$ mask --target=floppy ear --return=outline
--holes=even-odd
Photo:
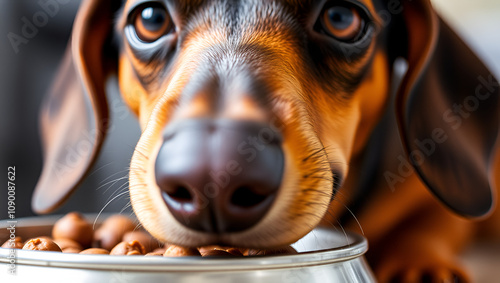
[[[87,0],[82,3],[74,24],[71,43],[67,51],[52,89],[46,96],[41,113],[41,132],[44,155],[44,161],[42,173],[34,192],[32,200],[32,209],[38,213],[47,213],[55,209],[62,204],[77,187],[91,167],[96,158],[101,147],[108,127],[109,115],[105,92],[105,85],[106,77],[110,71],[116,70],[116,52],[110,52],[110,43],[109,39],[113,29],[113,11],[116,5],[115,1]]]
[[[454,211],[464,216],[477,217],[487,214],[492,207],[494,199],[492,163],[499,130],[499,85],[491,73],[462,41],[435,13],[428,0],[403,0],[403,14],[407,35],[407,44],[401,54],[408,60],[408,69],[396,98],[396,107],[401,137],[414,167],[430,190],[443,202]],[[404,40],[404,35],[392,40]]]

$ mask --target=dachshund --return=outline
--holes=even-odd
[[[44,167],[33,196],[32,206],[37,213],[48,213],[61,205],[78,186],[89,171],[112,124],[106,98],[106,79],[116,75],[122,98],[138,119],[142,132],[131,161],[129,176],[132,207],[140,223],[158,240],[185,246],[221,245],[265,249],[287,245],[296,241],[319,225],[338,226],[363,233],[372,247],[367,255],[379,282],[397,281],[466,282],[471,279],[457,260],[458,252],[473,238],[479,226],[469,219],[482,219],[493,212],[496,194],[495,183],[500,185],[500,156],[495,149],[499,134],[499,84],[490,72],[456,34],[434,11],[429,0],[271,0],[267,1],[143,0],[83,0],[75,21],[70,44],[56,81],[46,98],[41,114]]]

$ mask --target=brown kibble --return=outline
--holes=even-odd
[[[62,252],[62,251],[58,245],[54,242],[50,240],[43,238],[36,238],[30,240],[24,245],[22,249],[24,250],[28,250],[49,251],[53,251]]]
[[[179,246],[174,245],[170,245],[163,255],[163,256],[170,257],[174,257],[193,256],[199,256],[201,255],[199,251],[197,249],[193,248],[187,248]]]
[[[159,242],[147,233],[143,231],[132,231],[125,233],[121,241],[128,242],[135,240],[139,241],[144,247],[146,251],[146,253],[148,253],[160,247],[160,246]]]
[[[135,241],[126,242],[122,242],[117,245],[111,250],[110,255],[143,255],[145,254],[145,250],[144,246],[140,243],[138,241],[134,240]]]
[[[54,239],[53,241],[60,247],[63,252],[67,252],[64,250],[70,249],[82,251],[83,249],[81,245],[77,242],[73,240],[69,239],[62,238],[60,239]]]
[[[215,250],[209,250],[203,253],[202,254],[203,257],[232,257],[236,256],[223,250],[219,250],[213,249]]]
[[[90,248],[85,250],[84,250],[79,253],[82,254],[95,254],[108,255],[110,252],[108,250],[100,248]]]
[[[243,256],[243,253],[239,250],[241,249],[235,248],[230,248],[225,251],[231,254],[231,255],[238,256]]]
[[[122,241],[124,234],[135,229],[136,224],[129,218],[119,214],[117,214],[112,216],[105,220],[99,229],[97,229],[94,235],[94,239],[98,242],[98,246],[109,250],[113,249],[116,245]]]
[[[44,239],[52,241],[53,239],[51,237],[45,236],[41,236],[37,237],[31,238],[25,241],[24,244],[28,243],[30,240],[39,239]]]
[[[144,256],[163,256],[164,253],[158,252],[151,252],[149,253],[148,253]]]
[[[214,245],[210,245],[212,246],[207,246],[199,247],[198,249],[202,256],[207,256],[204,254],[209,253],[213,253],[215,256],[216,254],[216,253],[212,251],[216,250],[223,251],[229,253],[230,255],[237,256],[243,256],[243,253],[239,250],[241,249],[230,247],[225,247]]]
[[[158,248],[152,251],[154,253],[159,253],[164,254],[167,248],[165,247],[161,247],[163,248]]]
[[[76,253],[76,254],[81,252],[82,251],[81,249],[71,248],[72,247],[64,249],[61,251],[64,253]]]
[[[229,248],[228,247],[224,247],[216,245],[211,245],[209,246],[203,246],[198,248],[198,249],[201,255],[202,254],[214,250],[221,250],[225,251]]]
[[[251,256],[272,255],[287,255],[298,254],[298,253],[293,247],[289,246],[286,247],[270,249],[264,249],[260,250],[254,249],[249,249],[243,254],[246,256]]]
[[[24,245],[24,244],[21,237],[15,237],[11,242],[11,239],[7,240],[1,247],[3,248],[14,249],[22,249]]]
[[[93,231],[92,226],[80,213],[72,212],[67,214],[62,218],[57,221],[54,226],[52,232],[52,237],[56,239],[63,238],[70,239],[78,243],[85,248],[90,247],[93,237]]]

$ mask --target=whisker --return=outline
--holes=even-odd
[[[121,209],[120,214],[122,214],[126,210],[131,207],[131,203],[129,200],[128,203]]]
[[[101,170],[105,167],[106,167],[112,164],[114,162],[110,162],[106,164],[105,164],[100,167],[96,169],[91,173],[86,177],[89,177]]]
[[[328,161],[328,164],[341,164],[345,165],[349,167],[350,165],[350,164],[346,162],[336,161]]]
[[[322,151],[326,149],[326,147],[322,147],[318,149],[313,152],[308,156],[302,159],[304,160],[301,161],[305,162],[316,155]]]
[[[134,211],[131,211],[129,215],[129,217],[133,217],[131,216],[134,215],[134,219],[138,219],[135,217],[135,215]]]
[[[322,221],[326,221],[329,224],[337,231],[338,231],[338,229],[336,225],[328,219],[323,218]],[[327,209],[326,214],[329,214],[327,215],[331,216],[332,219],[335,219],[334,215],[328,210]]]
[[[364,235],[364,231],[359,221],[355,215],[352,211],[352,210],[348,208],[349,207],[342,202],[342,201],[337,198],[335,198],[332,200],[342,205],[350,214],[356,222],[361,231],[362,235]]]
[[[345,205],[343,204],[344,206],[349,212],[353,217],[359,227],[361,231],[362,235],[364,235],[364,231],[359,221],[352,211]]]
[[[336,220],[336,221],[339,225],[342,230],[346,240],[346,244],[350,247],[351,246],[349,240],[349,239],[345,230],[342,225],[339,221],[340,220]]]
[[[128,176],[123,176],[125,177],[121,177],[108,182],[99,186],[96,190],[98,190],[109,184],[111,184],[104,192],[104,193],[115,184],[119,181],[121,180],[128,179]]]
[[[117,172],[112,174],[101,181],[98,183],[101,184],[104,182],[105,182],[114,176],[128,171],[128,167],[127,169],[121,170]]]
[[[317,189],[311,188],[307,188],[309,189],[303,189],[302,192],[311,192],[324,196],[331,197],[331,193],[327,192]],[[327,205],[329,205],[328,203]]]
[[[122,196],[127,193],[129,192],[127,191],[122,193],[121,193],[112,198],[110,201],[108,201],[100,211],[96,217],[93,224],[93,228],[95,231],[95,226],[97,221],[99,217],[107,206],[113,201],[118,198]]]
[[[303,179],[321,179],[326,180],[332,182],[330,181],[334,181],[330,178],[319,176],[304,176],[305,178]]]
[[[115,194],[123,192],[128,190],[128,186],[127,186],[129,182],[127,181],[115,190],[106,201],[107,201]]]
[[[138,223],[134,229],[133,231],[135,231],[139,230],[142,226],[142,225],[139,221]]]

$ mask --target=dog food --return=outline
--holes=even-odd
[[[243,256],[243,252],[247,249],[241,250],[236,248],[228,247],[224,247],[212,245],[213,246],[210,246],[200,247],[199,250],[202,256],[218,256],[216,255],[225,256],[223,255],[230,256]],[[224,253],[220,253],[221,250]]]
[[[117,214],[110,217],[104,221],[99,229],[95,233],[94,238],[97,243],[96,245],[103,248],[108,250],[112,250],[117,244],[121,242],[123,237],[126,233],[135,230],[136,225],[131,219],[125,216]]]
[[[73,240],[66,238],[62,238],[58,239],[54,239],[53,241],[60,247],[63,252],[68,253],[78,253],[83,250],[82,246],[77,242]]]
[[[138,241],[136,240],[132,240],[134,241],[126,242],[121,242],[117,245],[111,250],[110,255],[144,255],[145,253],[145,249],[143,245]]]
[[[50,251],[62,252],[61,248],[54,242],[52,240],[45,238],[34,238],[36,239],[32,239],[25,243],[25,244],[22,249],[27,250]]]
[[[203,257],[233,257],[236,256],[223,250],[211,250],[202,254]]]
[[[192,248],[188,248],[174,245],[170,245],[163,255],[163,256],[170,257],[174,257],[193,256],[199,256],[201,255],[198,249]]]
[[[148,253],[144,256],[163,256],[164,252],[163,253],[159,252],[151,252],[149,253]]]
[[[149,253],[158,248],[160,248],[160,243],[155,239],[147,233],[143,231],[132,231],[125,233],[122,238],[122,241],[127,242],[133,241],[136,240],[145,248],[145,253]]]
[[[79,213],[75,212],[71,212],[66,215],[55,223],[52,232],[52,237],[55,239],[69,239],[74,241],[80,244],[84,248],[88,248],[91,246],[93,238],[93,229],[91,224]]]
[[[7,248],[22,249],[22,248],[24,245],[23,241],[22,241],[21,237],[15,237],[13,241],[8,240],[4,243],[3,243],[1,247],[3,248]]]
[[[99,254],[108,255],[110,252],[108,250],[100,248],[90,248],[85,250],[84,250],[79,253],[82,254]]]
[[[103,222],[99,229],[93,232],[92,224],[85,219],[81,214],[72,211],[60,219],[53,225],[52,237],[42,236],[30,239],[24,243],[20,237],[5,242],[1,248],[13,248],[29,250],[48,251],[97,255],[137,255],[175,257],[194,256],[213,257],[236,257],[262,255],[294,254],[298,253],[292,247],[264,250],[242,249],[212,245],[196,248],[183,247],[175,245],[163,244],[159,242],[144,230],[136,230],[137,224],[127,216],[117,215],[111,216]]]

